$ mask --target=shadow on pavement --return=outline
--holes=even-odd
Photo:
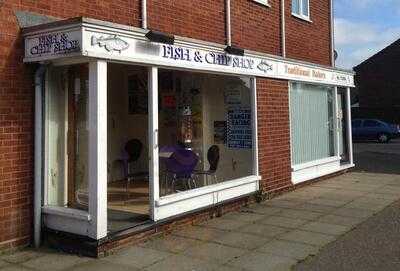
[[[387,153],[367,151],[363,151],[354,155],[354,159],[356,166],[354,171],[359,172],[379,173],[390,174],[400,174],[400,154]]]

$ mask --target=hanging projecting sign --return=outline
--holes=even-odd
[[[118,25],[114,27],[109,23],[94,22],[89,19],[82,24],[58,26],[57,31],[50,29],[45,29],[25,34],[25,62],[32,62],[71,56],[77,56],[98,58],[130,63],[163,66],[211,72],[282,79],[354,87],[353,73],[315,66],[311,64],[305,64],[289,60],[247,53],[243,56],[229,55],[221,48],[176,40],[175,45],[162,44],[149,41],[144,37],[144,33],[124,28]]]

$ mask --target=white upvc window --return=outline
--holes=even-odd
[[[270,7],[269,1],[267,0],[252,0],[255,2],[259,3],[268,7]]]
[[[293,15],[302,19],[309,20],[310,20],[310,8],[309,1],[311,0],[292,0],[292,15]]]

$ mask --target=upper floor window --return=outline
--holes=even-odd
[[[309,0],[292,0],[292,14],[303,19],[305,19],[309,20]]]

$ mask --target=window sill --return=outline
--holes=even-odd
[[[203,187],[183,192],[165,196],[156,201],[156,206],[162,206],[171,204],[189,199],[216,192],[239,186],[244,185],[255,182],[261,180],[261,176],[252,175],[247,177],[237,179]]]
[[[292,13],[292,16],[296,18],[304,21],[310,23],[312,23],[312,21],[311,21],[309,16],[304,16],[294,13]]]
[[[86,221],[90,221],[91,219],[90,215],[88,212],[76,209],[54,206],[43,206],[42,208],[42,212],[46,214],[59,216],[66,217],[78,220]]]
[[[268,0],[252,0],[252,1],[267,7],[269,8],[271,7]]]
[[[319,165],[325,164],[333,162],[340,161],[340,156],[332,156],[334,157],[330,157],[317,160],[301,164],[295,165],[292,166],[292,171],[296,171],[312,167]]]

